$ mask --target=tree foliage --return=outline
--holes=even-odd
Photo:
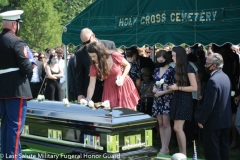
[[[54,5],[57,10],[58,10],[60,17],[60,21],[61,25],[65,26],[70,20],[71,20],[79,13],[83,10],[89,5],[95,1],[96,0],[54,0]]]
[[[40,1],[32,0],[25,0],[20,2],[19,8],[20,8],[24,10],[24,14],[22,16],[23,21],[24,19],[24,23],[21,23],[20,36],[32,49],[40,49],[42,50],[49,47],[55,47],[61,45],[61,26],[59,22],[58,12],[57,11],[53,6],[53,2],[48,0],[38,0]]]
[[[20,9],[24,10],[24,14],[21,16],[24,22],[19,25],[21,25],[19,33],[19,36],[28,44],[30,48],[40,51],[46,48],[53,48],[61,45],[62,26],[63,27],[69,22],[78,14],[83,10],[95,0],[0,0],[0,13],[9,10]],[[0,30],[2,30],[1,27],[0,25]]]

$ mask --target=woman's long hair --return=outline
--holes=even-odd
[[[110,53],[111,55],[110,51],[105,48],[101,43],[97,42],[93,42],[89,44],[87,48],[88,53],[95,53],[97,54],[98,64],[98,69],[97,78],[100,80],[102,80],[110,74],[109,66],[107,62],[107,58],[108,60]],[[96,65],[94,61],[91,61],[93,62],[91,63]]]
[[[176,84],[179,86],[187,86],[188,84],[187,66],[188,64],[186,51],[183,47],[179,46],[175,47],[173,47],[172,51],[176,53],[176,61],[175,72],[175,76]]]

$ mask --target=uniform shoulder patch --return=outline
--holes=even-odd
[[[28,58],[28,55],[26,46],[23,47],[23,52],[25,57]]]

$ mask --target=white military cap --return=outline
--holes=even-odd
[[[8,11],[1,13],[0,12],[0,16],[1,16],[3,20],[11,21],[15,21],[22,22],[20,15],[23,14],[24,11],[22,10],[11,10],[13,11]]]

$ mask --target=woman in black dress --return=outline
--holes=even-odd
[[[191,121],[193,112],[192,92],[198,91],[197,90],[197,84],[195,75],[195,71],[189,63],[188,64],[186,51],[183,47],[179,46],[177,47],[173,47],[172,52],[172,58],[176,65],[174,70],[175,72],[175,84],[174,84],[168,87],[174,92],[170,109],[170,116],[174,121],[174,130],[176,133],[179,148],[180,152],[186,155],[186,139],[185,134],[183,130],[183,126],[185,122],[185,120],[187,120]]]
[[[62,101],[61,98],[61,91],[60,78],[64,77],[63,76],[62,70],[60,68],[58,64],[57,57],[58,59],[57,54],[53,53],[55,54],[51,54],[46,66],[45,69],[47,76],[46,78],[47,82],[45,94],[45,98],[48,100]]]

